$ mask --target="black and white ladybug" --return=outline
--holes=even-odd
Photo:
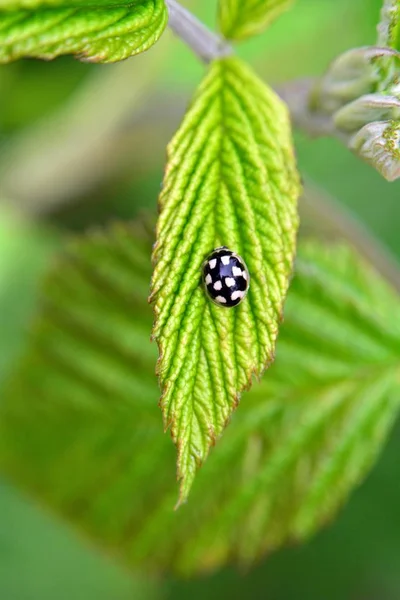
[[[241,257],[227,248],[226,245],[213,250],[203,264],[203,271],[202,276],[206,292],[212,301],[216,304],[222,307],[233,307],[239,304],[244,298],[249,288],[250,280],[249,273],[245,263]]]

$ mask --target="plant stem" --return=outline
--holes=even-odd
[[[189,11],[183,7],[175,0],[166,0],[169,13],[169,26],[174,33],[184,41],[201,60],[207,63],[215,59],[229,55],[233,53],[232,47],[222,38],[210,30],[202,23]]]
[[[47,119],[17,139],[12,154],[12,168],[8,162],[6,171],[0,174],[0,187],[4,197],[9,196],[22,212],[36,217],[50,212],[115,174],[116,170],[126,168],[136,159],[141,163],[153,164],[157,143],[161,152],[183,113],[187,98],[172,93],[169,97],[164,94],[152,103],[146,101],[143,110],[132,119],[132,102],[146,98],[147,77],[134,77],[134,81],[140,81],[140,89],[125,86],[125,82],[139,63],[137,57],[134,62],[123,63],[108,74],[103,72],[97,82],[97,75],[83,87],[69,106],[54,117],[59,126],[55,132],[54,122]],[[304,219],[313,224],[313,231],[323,229],[328,235],[348,239],[400,292],[400,270],[395,259],[358,221],[351,213],[307,180],[301,206]],[[205,63],[233,52],[229,44],[211,31],[175,0],[166,0],[169,11],[169,26],[193,51]],[[308,107],[308,95],[314,83],[313,78],[290,81],[280,85],[276,91],[288,105],[294,125],[313,136],[332,135],[346,141],[335,129],[329,116],[312,114]],[[93,113],[93,96],[104,100]],[[105,151],[99,154],[92,151],[95,146],[105,147]],[[71,185],[71,165],[75,168],[74,185]],[[142,72],[150,72],[149,64],[145,64]],[[108,108],[111,104],[114,108],[111,114]]]
[[[310,110],[309,103],[310,94],[315,84],[316,78],[303,78],[285,82],[276,87],[275,90],[285,103],[289,109],[293,125],[302,130],[312,137],[330,136],[339,139],[342,143],[347,144],[349,136],[339,131],[335,126],[332,117],[328,114],[319,113]]]
[[[210,30],[189,11],[183,7],[175,0],[166,0],[169,12],[169,27],[202,61],[207,63],[215,59],[232,54],[234,50],[225,40]],[[308,105],[308,98],[315,80],[310,78],[289,82],[279,87],[277,91],[289,108],[294,125],[314,137],[328,135],[340,138],[342,142],[346,143],[346,139],[335,128],[329,115],[318,115],[310,111]]]

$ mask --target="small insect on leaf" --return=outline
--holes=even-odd
[[[224,246],[214,250],[207,258],[203,266],[203,277],[206,293],[215,304],[224,307],[233,307],[238,305],[245,297],[249,288],[250,280],[249,272],[242,258]]]

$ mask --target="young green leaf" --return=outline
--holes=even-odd
[[[386,180],[390,181],[394,181],[400,177],[400,120],[391,120],[373,122],[366,125],[353,135],[349,142],[349,147],[359,155],[364,160],[377,169]]]
[[[378,33],[376,45],[379,47],[387,47],[400,50],[400,4],[399,0],[383,0],[379,24],[377,29]]]
[[[167,11],[164,0],[138,0],[130,1],[102,0],[86,2],[79,0],[68,2],[64,0],[0,0],[0,63],[5,63],[24,57],[35,57],[45,59],[51,59],[64,54],[74,54],[82,60],[104,63],[122,60],[146,50],[156,42],[163,31],[167,21]]]
[[[400,98],[398,86],[398,76],[400,68],[400,53],[391,48],[369,47],[362,47],[347,51],[333,61],[327,71],[315,85],[310,95],[310,110],[326,119],[331,117],[333,127],[347,144],[357,155],[379,171],[387,180],[393,181],[400,176],[399,132],[400,128]]]
[[[178,478],[181,482],[180,502],[186,499],[198,468],[223,430],[239,401],[240,393],[251,384],[252,374],[259,376],[273,359],[275,343],[294,256],[297,225],[297,201],[299,186],[286,107],[239,59],[231,58],[214,62],[201,85],[181,126],[168,148],[168,160],[160,203],[160,214],[153,257],[155,265],[151,298],[155,305],[155,322],[153,334],[159,345],[160,356],[158,370],[162,391],[161,405],[165,427],[169,427],[178,449]],[[216,306],[207,298],[200,282],[203,261],[214,248],[223,245],[240,254],[249,268],[251,281],[249,294],[239,306],[231,309]]]
[[[223,35],[229,39],[236,40],[240,40],[245,39],[261,32],[276,18],[283,12],[289,8],[294,0],[219,0],[219,18],[220,28]]]
[[[54,267],[44,287],[40,313],[31,331],[29,351],[2,393],[0,408],[0,469],[42,503],[62,515],[107,551],[116,554],[126,565],[187,574],[213,568],[232,560],[247,564],[287,542],[304,539],[329,520],[354,487],[358,485],[376,459],[399,409],[400,301],[393,291],[352,252],[343,246],[301,245],[277,351],[277,359],[266,377],[246,395],[240,411],[196,479],[190,502],[175,512],[174,448],[161,431],[157,406],[158,390],[154,373],[155,351],[148,338],[152,318],[146,298],[150,274],[151,238],[142,228],[115,226],[107,231],[94,233],[76,243]]]

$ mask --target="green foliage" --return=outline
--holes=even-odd
[[[347,247],[302,243],[288,300],[276,361],[265,378],[243,397],[242,408],[196,479],[190,501],[178,511],[173,511],[175,492],[173,447],[160,430],[156,401],[158,392],[154,371],[155,352],[147,337],[151,327],[151,312],[146,300],[150,269],[151,238],[144,227],[115,225],[107,231],[94,233],[73,244],[53,268],[44,286],[40,313],[32,329],[29,351],[5,389],[0,410],[0,466],[11,478],[127,564],[161,570],[170,569],[187,574],[210,568],[233,559],[245,564],[288,541],[309,536],[331,517],[375,461],[399,408],[400,303],[394,292]]]
[[[19,221],[3,210],[0,210],[0,329],[1,333],[0,352],[0,381],[3,381],[15,362],[20,352],[26,333],[24,329],[25,322],[24,315],[30,311],[34,310],[38,291],[38,281],[43,273],[56,247],[56,242],[54,238],[47,230],[43,230],[29,226],[24,221]]]
[[[400,177],[400,99],[399,87],[400,54],[397,50],[400,27],[400,0],[384,0],[381,13],[376,46],[365,46],[349,50],[335,59],[330,65],[327,71],[317,82],[312,93],[310,104],[312,112],[319,113],[324,120],[329,115],[332,120],[332,129],[336,130],[351,150],[376,169],[389,181],[393,181]]]
[[[161,405],[165,427],[169,427],[178,449],[178,478],[181,482],[180,501],[186,499],[197,469],[205,459],[211,446],[221,434],[239,400],[240,393],[251,384],[252,374],[259,376],[274,357],[274,348],[294,255],[297,224],[297,200],[299,185],[293,154],[289,122],[285,105],[240,60],[231,58],[213,63],[168,150],[167,168],[161,196],[157,240],[153,255],[155,266],[152,289],[156,317],[153,333],[160,350],[158,369],[162,391]],[[225,310],[212,304],[206,297],[199,280],[203,261],[212,250],[223,244],[242,255],[249,269],[251,280],[250,290],[244,302],[235,309]]]
[[[336,130],[354,152],[376,169],[389,181],[393,181],[400,176],[399,150],[400,146],[400,96],[398,88],[398,75],[400,67],[400,53],[390,48],[362,47],[347,51],[332,62],[327,71],[316,83],[311,95],[310,109],[324,119],[332,118],[332,129]]]
[[[234,40],[240,40],[245,39],[261,32],[277,17],[291,5],[294,0],[219,0],[219,18],[220,28],[225,37]]]
[[[383,0],[380,22],[378,26],[378,33],[377,46],[387,47],[400,50],[400,4],[399,0]]]
[[[367,162],[374,167],[389,181],[394,181],[400,177],[400,120],[392,120],[388,121],[383,121],[373,122],[366,125],[352,137],[349,143],[349,147],[362,157]],[[400,101],[397,101],[399,110],[400,110]]]
[[[380,170],[391,182],[400,177],[400,92],[399,88],[400,54],[398,53],[393,56],[383,57],[378,60],[377,66],[379,74],[377,89],[382,95],[382,100],[388,107],[383,118],[377,119],[368,126],[364,127],[352,140],[351,147],[358,152],[371,164],[377,163]],[[381,18],[378,28],[378,35],[377,44],[395,50],[400,50],[400,0],[384,0],[381,12]]]
[[[167,11],[163,0],[136,0],[132,2],[111,0],[66,2],[62,0],[50,0],[46,2],[35,0],[1,0],[0,5],[0,63],[5,63],[24,57],[36,57],[50,60],[62,54],[74,54],[82,60],[103,63],[119,61],[146,50],[156,42],[163,31],[167,21]]]
[[[5,388],[0,409],[0,470],[38,500],[130,566],[188,574],[203,571],[234,560],[244,565],[290,541],[306,539],[331,517],[375,461],[399,409],[400,307],[395,293],[348,248],[307,243],[300,246],[297,267],[277,348],[277,361],[265,377],[244,395],[240,413],[232,414],[241,393],[272,362],[294,251],[297,223],[296,202],[299,184],[291,149],[290,129],[284,105],[239,60],[228,59],[212,64],[170,149],[160,208],[152,297],[156,311],[154,334],[160,348],[159,370],[165,425],[170,426],[178,449],[178,477],[183,501],[194,483],[190,501],[175,513],[174,447],[162,433],[157,407],[156,350],[149,340],[152,317],[146,298],[151,275],[149,227],[115,225],[76,241],[57,263],[45,283],[38,316],[29,337],[29,350]],[[51,57],[70,52],[86,60],[110,62],[143,50],[158,39],[166,20],[165,5],[157,0],[72,0],[0,0],[0,62],[24,56]],[[336,65],[320,89],[329,105],[321,115],[351,140],[348,145],[390,179],[399,176],[399,136],[398,57],[393,52],[380,55],[364,48]],[[30,309],[35,296],[35,275],[48,257],[50,242],[35,256],[19,265],[12,237],[5,235],[3,267],[12,285],[4,284],[0,301],[13,307],[4,311],[2,333],[4,353],[0,361],[0,374],[6,373],[20,348],[21,313]],[[199,282],[202,259],[218,244],[226,244],[243,254],[253,278],[249,297],[237,310],[224,311],[207,302]],[[258,33],[288,2],[220,2],[222,31],[234,40]],[[130,101],[129,112],[108,131],[98,113],[89,115],[85,126],[96,138],[103,133],[114,149],[132,148],[116,124],[132,122]],[[394,0],[387,1],[382,12],[388,46],[394,47],[398,34]],[[196,479],[195,473],[230,418],[233,423]],[[103,101],[115,120],[120,96],[113,87],[113,103],[107,93]],[[84,142],[79,144],[83,165],[87,165]],[[85,117],[68,107],[77,122]],[[21,289],[19,275],[30,281]]]

